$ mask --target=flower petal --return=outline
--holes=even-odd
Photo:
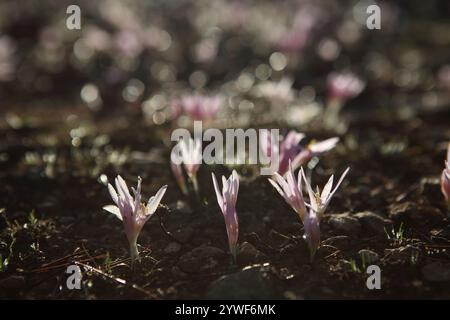
[[[330,150],[334,148],[337,144],[339,142],[339,138],[338,137],[334,137],[315,143],[311,144],[308,148],[310,150],[315,154],[319,154]]]
[[[215,191],[217,199],[219,206],[223,213],[224,202],[223,199],[222,194],[218,185],[217,180],[213,172],[211,174],[212,176],[213,184]]]
[[[319,211],[318,210],[318,205],[315,196],[315,194],[310,184],[306,178],[302,167],[301,166],[301,171],[303,178],[304,182],[305,180],[305,185],[307,188],[308,193],[310,200],[310,205],[315,212]]]
[[[332,175],[329,179],[327,183],[324,187],[321,194],[321,202],[324,203],[326,202],[330,193],[331,192],[334,178],[334,175]]]
[[[349,171],[350,169],[350,167],[348,167],[341,176],[339,180],[334,189],[329,196],[327,202],[329,202],[334,195],[337,190],[345,177]]]
[[[165,185],[159,189],[155,196],[151,197],[146,207],[146,216],[150,216],[153,215],[161,201],[167,189],[167,185]]]
[[[278,184],[273,180],[269,178],[268,180],[272,185],[278,192],[282,197],[286,199],[286,195],[285,194]]]
[[[112,185],[108,183],[108,190],[113,201],[117,206],[118,204],[118,197],[117,193]]]
[[[116,216],[118,219],[123,220],[122,216],[118,207],[113,205],[106,205],[108,206],[104,206],[103,209],[104,210],[109,212]]]

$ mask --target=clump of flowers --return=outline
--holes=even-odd
[[[202,146],[201,141],[197,139],[195,140],[190,137],[189,139],[182,139],[173,150],[171,157],[171,168],[174,175],[179,186],[183,193],[187,195],[188,191],[184,176],[182,165],[188,177],[192,184],[194,190],[198,195],[198,188],[197,173],[202,162]]]
[[[275,137],[270,134],[267,130],[263,130],[261,136],[260,144],[263,152],[266,157],[270,157],[274,154],[278,154],[279,163],[277,172],[282,176],[288,171],[290,162],[293,170],[309,162],[313,158],[333,149],[337,144],[340,138],[336,137],[317,142],[313,142],[305,147],[299,145],[300,141],[306,136],[304,134],[291,130],[285,137],[281,137],[280,141],[276,141]]]
[[[445,167],[442,173],[441,178],[441,189],[447,203],[448,208],[450,209],[450,143],[449,143],[447,151],[447,158],[445,162]]]
[[[130,247],[131,262],[134,266],[135,261],[139,259],[139,254],[137,246],[137,240],[143,227],[148,220],[155,212],[168,187],[166,185],[160,188],[156,195],[151,197],[147,203],[147,205],[141,202],[141,185],[142,179],[138,177],[137,189],[132,188],[134,198],[130,193],[126,183],[120,175],[115,178],[115,188],[110,184],[108,184],[108,190],[115,205],[110,205],[103,207],[103,209],[113,214],[119,219],[123,221],[124,230],[126,234]]]
[[[204,121],[214,119],[219,111],[223,104],[223,99],[220,95],[208,96],[197,94],[192,95],[185,95],[178,99],[175,99],[171,104],[172,117],[176,118],[184,112],[193,121]]]
[[[235,169],[227,180],[223,175],[222,177],[222,190],[220,190],[219,185],[213,172],[212,177],[213,183],[217,198],[218,203],[221,210],[224,216],[225,223],[228,237],[229,247],[234,262],[236,262],[237,249],[237,245],[239,230],[238,220],[237,215],[236,208],[236,204],[239,188],[239,177]]]
[[[304,223],[305,231],[304,237],[308,244],[310,250],[311,258],[312,260],[320,244],[320,221],[324,214],[332,198],[350,169],[349,167],[344,171],[335,187],[333,188],[334,175],[331,176],[321,192],[318,186],[316,188],[316,192],[314,192],[304,173],[303,168],[301,168],[300,171],[305,183],[310,200],[309,204],[305,202],[305,206],[309,208],[309,210],[305,217]]]
[[[298,215],[304,226],[304,236],[309,248],[311,261],[314,257],[316,252],[320,245],[320,220],[324,213],[331,199],[348,172],[349,168],[344,172],[334,189],[332,191],[333,177],[332,175],[321,194],[318,187],[316,193],[313,192],[311,187],[304,174],[303,167],[298,173],[298,177],[296,180],[291,163],[284,179],[280,174],[275,173],[273,179],[268,179],[272,185]],[[305,203],[302,192],[302,176],[307,188],[310,199],[310,204]]]

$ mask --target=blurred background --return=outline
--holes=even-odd
[[[356,73],[366,82],[365,91],[345,107],[364,117],[373,113],[412,118],[418,112],[433,112],[449,106],[450,72],[450,3],[445,0],[415,1],[335,1],[331,0],[245,1],[202,0],[198,1],[171,0],[167,1],[119,1],[113,0],[97,1],[33,0],[21,1],[5,0],[0,5],[0,108],[2,112],[26,113],[28,107],[49,109],[74,108],[80,112],[102,117],[113,112],[142,114],[150,124],[162,124],[174,117],[169,104],[180,94],[198,92],[209,94],[221,94],[225,102],[224,117],[236,117],[244,125],[268,114],[270,108],[287,107],[281,115],[278,108],[262,122],[285,121],[292,125],[302,124],[312,117],[324,102],[326,95],[326,79],[331,72],[344,70]],[[67,6],[77,4],[81,10],[81,30],[69,30],[66,26]],[[368,30],[366,7],[375,3],[381,8],[381,30]],[[15,120],[9,113],[8,122]]]

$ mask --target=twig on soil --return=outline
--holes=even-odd
[[[336,251],[327,256],[324,257],[324,259],[327,259],[332,257],[338,254],[338,253],[342,253],[341,252],[340,250],[336,250]]]
[[[30,271],[30,273],[43,273],[51,271],[57,269],[64,268],[70,265],[70,260],[69,260],[64,263],[56,265],[49,265],[48,263],[46,267],[41,267]],[[100,259],[106,257],[105,253],[94,257],[91,257],[79,260],[81,262],[85,262],[92,261],[92,259]],[[53,262],[49,264],[53,264],[55,262]]]
[[[79,266],[83,267],[86,271],[94,273],[106,279],[112,280],[113,281],[119,284],[124,285],[128,287],[136,290],[148,296],[153,297],[155,296],[150,292],[146,290],[135,284],[128,283],[125,279],[117,278],[98,269],[79,261],[75,261],[74,263]]]
[[[183,243],[178,239],[177,239],[170,231],[169,232],[165,226],[161,214],[159,217],[160,226],[163,232],[169,237],[173,240],[178,243]],[[168,210],[169,210],[165,205],[164,207]]]
[[[252,232],[253,233],[246,234],[246,236],[251,236],[253,237],[263,245],[267,248],[273,251],[278,253],[281,250],[274,248],[263,241],[261,239],[256,233]]]
[[[90,258],[92,263],[95,263],[95,259],[90,255],[84,244],[85,243],[80,244],[82,245],[82,248],[84,252],[88,257],[89,258]]]

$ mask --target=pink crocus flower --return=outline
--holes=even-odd
[[[310,200],[310,204],[305,205],[310,208],[317,214],[319,219],[321,219],[332,198],[350,169],[349,166],[341,176],[339,180],[334,189],[332,189],[334,179],[334,175],[331,176],[321,192],[318,186],[316,188],[317,192],[314,192],[310,184],[306,178],[302,167],[300,170],[305,181],[305,183]]]
[[[314,28],[323,20],[324,16],[322,9],[318,7],[310,5],[304,5],[299,8],[299,10],[295,13],[295,17],[291,28],[285,33],[282,36],[278,43],[278,46],[280,50],[286,53],[296,53],[299,51],[303,50],[310,40]]]
[[[223,103],[223,98],[218,95],[212,96],[208,96],[197,94],[193,95],[186,95],[175,101],[172,105],[172,109],[176,116],[178,110],[180,109],[186,113],[193,121],[198,120],[203,120],[201,121],[210,120],[215,118],[221,107]]]
[[[445,167],[442,173],[441,178],[441,189],[446,201],[449,208],[450,208],[450,144],[449,142],[447,153],[447,159],[445,162]]]
[[[137,189],[132,188],[134,198],[130,193],[126,183],[120,175],[118,175],[115,180],[116,189],[110,184],[108,184],[108,190],[115,205],[110,205],[103,207],[103,209],[113,214],[119,219],[123,221],[124,230],[126,234],[130,247],[131,261],[133,266],[136,259],[139,259],[139,254],[137,246],[137,239],[143,227],[148,220],[155,212],[160,202],[166,191],[167,187],[166,185],[160,188],[156,195],[151,197],[146,205],[141,202],[141,183],[142,179],[138,177]]]
[[[347,127],[346,122],[338,117],[343,106],[348,100],[357,96],[364,90],[366,83],[354,74],[349,72],[345,72],[343,73],[331,73],[328,77],[327,81],[328,87],[328,99],[327,106],[323,121],[326,128],[341,131],[345,131]]]
[[[236,171],[234,169],[228,180],[222,175],[222,192],[220,189],[214,173],[212,173],[212,177],[213,183],[217,198],[218,203],[221,210],[224,216],[225,223],[227,232],[230,251],[232,255],[235,263],[236,261],[237,249],[237,245],[239,230],[238,220],[237,215],[236,208],[236,204],[239,188],[239,177]]]
[[[174,175],[182,191],[186,194],[187,190],[183,173],[182,164],[189,179],[192,183],[195,192],[198,193],[197,173],[202,162],[202,142],[198,139],[193,140],[191,136],[189,139],[181,139],[173,150],[171,157],[171,168]]]
[[[174,120],[178,119],[181,115],[183,110],[182,109],[181,100],[177,98],[176,99],[172,99],[169,105],[170,116],[172,120]]]
[[[261,132],[261,139],[260,143],[263,152],[267,157],[271,157],[273,153],[278,153],[279,163],[277,172],[283,176],[288,170],[291,161],[293,170],[309,162],[313,157],[318,156],[334,148],[340,139],[335,137],[321,141],[311,143],[305,147],[300,146],[299,143],[305,136],[304,134],[292,130],[278,142],[274,138],[266,129]]]
[[[320,229],[319,218],[317,214],[313,209],[307,210],[302,192],[302,169],[298,173],[298,179],[296,180],[292,166],[290,163],[288,172],[286,174],[286,180],[276,172],[274,175],[275,180],[269,179],[269,181],[278,192],[293,209],[298,215],[304,226],[304,238],[309,246],[311,260],[313,259],[316,251],[320,243]]]
[[[291,163],[288,171],[286,174],[286,180],[278,173],[273,174],[273,179],[268,179],[271,184],[292,208],[298,215],[303,223],[305,216],[306,212],[306,208],[302,192],[302,177],[299,170],[298,176],[298,180],[296,180]]]
[[[305,147],[301,149],[300,153],[292,160],[292,163],[294,170],[303,165],[307,163],[314,157],[319,156],[324,153],[331,150],[336,146],[339,141],[339,137],[335,137],[316,142],[312,142]]]
[[[312,259],[313,259],[316,252],[320,245],[320,221],[323,216],[326,209],[335,193],[350,169],[349,167],[344,171],[334,189],[332,191],[334,175],[331,176],[321,192],[318,186],[316,188],[317,192],[314,192],[304,173],[303,168],[301,168],[300,171],[302,176],[303,176],[310,200],[310,204],[305,202],[305,205],[310,209],[305,216],[304,223],[304,239],[307,241]]]
[[[327,77],[328,92],[329,98],[333,100],[337,100],[343,103],[349,99],[357,96],[364,90],[365,86],[365,82],[354,74],[349,72],[345,72],[343,73],[332,73]]]

